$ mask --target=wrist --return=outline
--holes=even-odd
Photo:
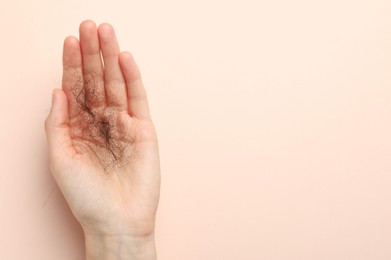
[[[156,260],[156,253],[154,237],[153,233],[147,236],[137,237],[126,235],[119,234],[111,235],[94,234],[94,233],[85,232],[86,260],[116,260],[129,259],[136,260],[140,259],[147,260]]]

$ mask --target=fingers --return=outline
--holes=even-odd
[[[122,110],[128,111],[130,115],[144,119],[150,118],[146,94],[141,78],[139,70],[131,54],[126,52],[120,54],[120,50],[113,27],[107,23],[101,24],[98,28],[93,21],[87,20],[80,24],[79,32],[80,34],[80,42],[74,37],[69,37],[64,41],[63,64],[63,89],[68,99],[69,105],[69,117],[73,118],[79,115],[82,109],[87,110],[99,107],[106,105],[119,107]]]
[[[69,112],[70,119],[76,117],[80,112],[80,108],[78,105],[74,91],[78,91],[83,88],[82,69],[82,60],[79,43],[78,39],[72,36],[68,36],[64,41],[63,52],[63,69],[62,84],[62,88],[66,95],[68,100]]]
[[[98,28],[99,41],[104,63],[104,74],[107,103],[110,106],[117,106],[124,110],[127,110],[127,106],[126,89],[125,83],[119,63],[119,55],[120,51],[118,43],[116,37],[115,33],[111,25],[107,24],[101,24]]]
[[[86,20],[80,24],[79,31],[80,45],[83,65],[82,66],[84,82],[85,97],[87,102],[90,107],[88,108],[100,107],[106,104],[105,98],[105,94],[103,78],[103,66],[101,58],[99,41],[97,27],[95,23],[90,20]]]
[[[121,52],[119,59],[120,64],[126,83],[127,89],[128,107],[130,115],[140,119],[149,119],[150,117],[149,109],[148,105],[146,92],[142,82],[141,74],[135,61],[131,53],[127,52]]]

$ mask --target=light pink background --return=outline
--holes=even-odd
[[[84,258],[82,233],[47,171],[43,122],[49,110],[51,90],[61,84],[61,56],[63,39],[69,34],[78,35],[78,24],[85,19],[113,23],[122,49],[133,53],[141,69],[149,97],[152,115],[159,135],[162,169],[162,186],[156,233],[158,258],[162,260],[256,260],[391,259],[391,2],[387,0],[356,1],[348,0],[315,1],[305,0],[264,0],[132,1],[108,0],[69,1],[31,0],[29,1],[1,1],[0,82],[1,153],[0,180],[0,259],[24,260],[29,259],[80,260]]]

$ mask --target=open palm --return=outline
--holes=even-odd
[[[84,21],[80,26],[80,39],[70,36],[65,39],[63,53],[63,73],[62,88],[54,91],[51,111],[46,119],[45,126],[49,145],[51,170],[73,213],[86,231],[107,235],[122,234],[136,236],[143,236],[153,233],[155,217],[159,199],[160,171],[157,136],[149,112],[147,98],[139,70],[131,54],[127,52],[121,52],[112,26],[108,24],[101,24],[98,28],[93,21]]]

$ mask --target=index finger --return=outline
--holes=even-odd
[[[63,50],[63,67],[62,84],[62,88],[66,95],[68,100],[69,108],[69,115],[70,119],[74,118],[79,114],[81,110],[78,104],[77,99],[78,94],[82,94],[83,88],[82,60],[81,57],[80,45],[78,39],[72,36],[68,36],[64,41]]]

